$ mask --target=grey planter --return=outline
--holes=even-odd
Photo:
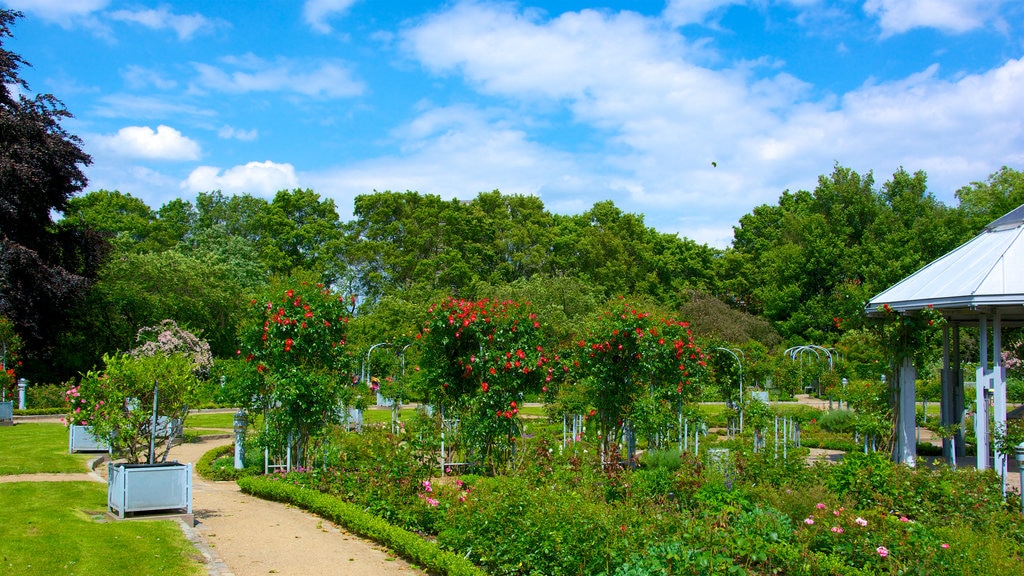
[[[13,401],[6,401],[4,402],[0,402],[0,425],[13,425]]]
[[[69,453],[84,452],[110,452],[111,448],[110,443],[106,438],[98,438],[93,434],[91,426],[72,425],[69,429]]]
[[[108,464],[108,508],[120,518],[124,518],[126,514],[158,511],[192,513],[192,463],[169,462],[153,464]]]

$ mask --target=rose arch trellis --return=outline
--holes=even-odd
[[[1024,325],[1024,204],[988,225],[979,235],[876,296],[867,305],[868,315],[897,314],[909,317],[936,310],[947,320],[942,332],[943,350],[941,381],[941,424],[945,427],[959,426],[958,435],[943,440],[943,453],[946,458],[963,458],[963,418],[971,405],[965,395],[959,352],[960,328],[966,326],[977,326],[979,330],[980,363],[976,374],[973,407],[975,411],[975,432],[978,443],[976,464],[978,469],[994,468],[1003,479],[1004,490],[1008,456],[990,447],[993,435],[1006,431],[1006,372],[1002,362],[1002,330],[1007,327]],[[895,459],[912,466],[916,458],[916,445],[914,441],[916,372],[912,358],[906,357],[896,371],[898,393]],[[990,415],[994,425],[989,427]]]

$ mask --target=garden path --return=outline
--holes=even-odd
[[[241,493],[236,483],[208,481],[195,474],[193,482],[193,508],[196,524],[194,531],[201,551],[204,543],[212,560],[208,565],[211,576],[251,576],[271,574],[292,575],[364,575],[373,576],[425,574],[374,542],[360,538],[333,524],[302,510],[276,502],[271,502]],[[173,448],[170,458],[183,462],[196,462],[207,451],[217,446],[233,442],[229,437],[186,444]]]

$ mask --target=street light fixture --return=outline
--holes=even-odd
[[[736,361],[739,368],[739,396],[740,408],[739,412],[740,420],[739,426],[740,432],[741,434],[743,430],[743,394],[742,371],[742,363],[740,360],[741,355],[745,359],[743,351],[737,348],[731,349],[719,347],[715,349],[726,352],[733,356]],[[739,356],[736,355],[738,351]]]

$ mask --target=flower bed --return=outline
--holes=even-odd
[[[567,573],[620,575],[682,573],[734,574],[867,574],[885,572],[931,574],[1016,574],[1024,565],[1024,537],[1016,502],[1002,500],[997,479],[991,472],[899,467],[880,454],[851,454],[840,464],[808,466],[800,456],[784,459],[732,447],[728,459],[711,467],[685,452],[670,463],[666,457],[643,459],[638,469],[607,470],[599,465],[596,444],[579,443],[576,450],[559,451],[560,443],[543,437],[522,441],[523,458],[515,472],[505,476],[433,479],[422,476],[415,451],[395,449],[380,455],[386,444],[400,439],[369,430],[364,451],[348,451],[343,467],[280,476],[280,482],[321,490],[411,529],[436,535],[439,545],[471,560],[491,574]]]

